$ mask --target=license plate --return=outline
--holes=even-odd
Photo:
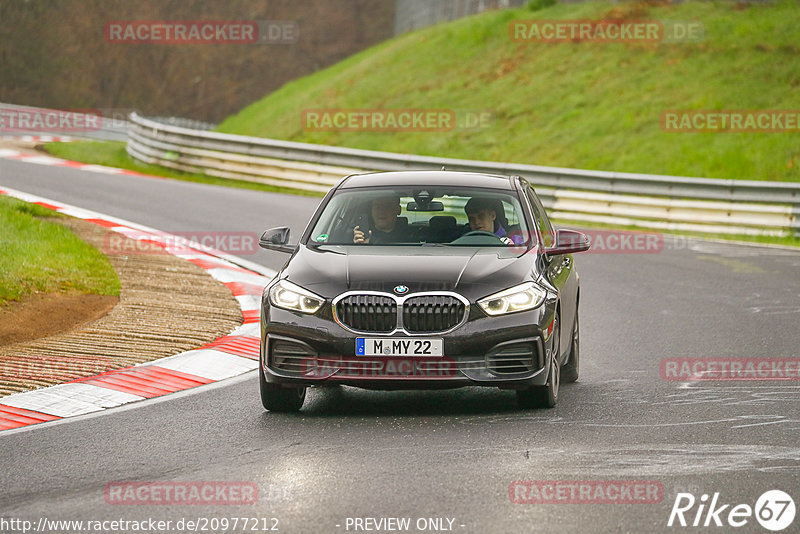
[[[429,338],[425,339],[417,338],[356,338],[356,356],[443,356],[443,339],[439,338]]]

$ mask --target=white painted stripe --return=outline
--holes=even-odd
[[[229,282],[241,282],[257,284],[264,286],[270,281],[270,279],[260,275],[244,273],[223,268],[212,268],[207,271],[212,277],[219,281],[224,283]]]
[[[69,207],[65,207],[59,210],[60,213],[77,218],[84,219],[91,219],[95,218],[102,219],[106,219],[103,216],[92,211],[79,208]]]
[[[44,202],[53,205],[60,206],[64,206],[56,201],[54,201],[30,194],[16,191],[12,189],[7,188],[3,188],[9,196],[28,202]]]
[[[201,377],[216,381],[235,376],[259,367],[257,361],[212,349],[200,349],[187,352],[144,365],[153,365],[195,375]]]
[[[157,238],[159,234],[155,232],[150,232],[134,228],[126,227],[119,227],[118,233],[122,234],[132,239],[152,239]]]
[[[28,163],[33,163],[47,165],[58,165],[67,161],[65,160],[51,157],[47,156],[26,156],[21,160]]]
[[[5,158],[15,157],[20,155],[21,154],[19,151],[10,149],[0,149],[0,157]]]
[[[235,297],[243,311],[259,310],[261,300],[260,296],[248,295],[241,295]]]
[[[121,169],[99,165],[88,164],[81,167],[80,166],[80,170],[85,171],[101,173],[108,174],[120,174],[125,172]]]
[[[71,393],[71,397],[78,400],[88,402],[106,408],[144,399],[145,397],[97,385],[82,383],[70,383],[59,386]]]
[[[175,247],[165,247],[165,250],[171,254],[183,259],[205,259],[208,255],[204,253],[198,252],[188,251],[185,247],[181,248]]]
[[[209,253],[220,259],[223,259],[229,262],[262,275],[270,279],[274,277],[277,273],[277,271],[268,268],[251,261],[245,259],[241,257],[230,254],[220,251],[212,249]]]
[[[139,396],[101,387],[80,383],[69,383],[12,395],[2,399],[2,404],[61,417],[67,417],[89,413],[116,406],[145,398]]]
[[[248,323],[240,326],[228,335],[233,336],[244,336],[251,337],[260,338],[260,323]]]
[[[227,254],[222,254],[220,257],[246,269],[253,271],[262,275],[269,281],[277,275],[277,271],[268,268],[246,259],[240,257]]]
[[[214,266],[207,270],[218,268],[222,268],[229,269],[238,267],[228,262],[217,258],[210,255],[206,255],[205,260]]]

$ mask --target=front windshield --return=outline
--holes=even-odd
[[[455,246],[501,247],[529,245],[530,236],[516,192],[474,188],[363,188],[338,191],[326,206],[309,237],[308,244],[327,245],[392,246],[437,244]]]

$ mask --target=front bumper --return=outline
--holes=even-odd
[[[357,337],[409,337],[403,333],[390,336],[355,334],[343,328],[323,312],[315,315],[299,314],[272,307],[267,303],[262,308],[261,369],[267,382],[299,386],[321,385],[335,383],[371,389],[430,389],[469,386],[487,386],[508,389],[521,389],[545,384],[549,370],[549,353],[553,340],[548,337],[555,310],[555,302],[548,301],[537,309],[498,317],[489,317],[474,306],[467,322],[450,333],[442,335],[431,334],[417,337],[443,338],[445,355],[439,357],[371,356],[356,356],[355,341]]]

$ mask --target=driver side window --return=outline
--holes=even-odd
[[[555,243],[555,231],[539,199],[535,194],[531,186],[526,183],[524,190],[527,197],[531,205],[536,225],[542,238],[545,247],[552,247]]]

